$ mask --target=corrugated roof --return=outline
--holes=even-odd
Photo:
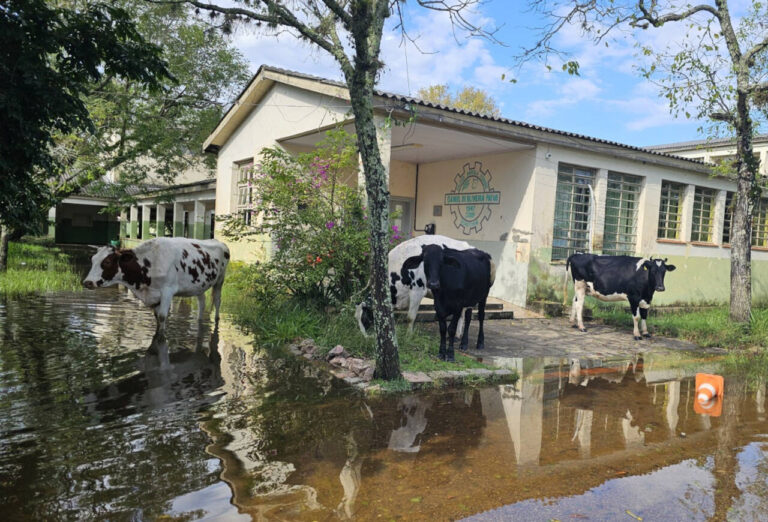
[[[647,147],[648,149],[660,151],[663,150],[673,150],[696,149],[710,147],[716,147],[724,145],[735,145],[735,138],[729,138],[708,139],[687,141],[656,145]],[[758,135],[753,138],[753,143],[759,143],[768,142],[768,134],[764,135]]]
[[[705,162],[666,153],[646,147],[635,146],[585,135],[541,126],[507,118],[491,116],[459,108],[434,103],[418,98],[375,89],[374,94],[378,97],[409,104],[432,108],[452,113],[465,115],[485,120],[497,122],[530,130],[562,136],[649,154],[688,162],[702,166]],[[261,65],[255,75],[238,96],[238,100],[242,97],[256,78],[264,71],[269,71],[305,79],[346,89],[346,84],[342,82],[268,65]],[[234,103],[221,119],[219,123],[238,105]]]

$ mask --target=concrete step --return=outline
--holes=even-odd
[[[486,309],[485,320],[514,319],[514,312],[511,310],[502,310],[498,309],[490,310]],[[436,314],[432,311],[418,311],[415,321],[420,322],[432,322],[437,320]],[[407,311],[396,311],[395,314],[398,317],[404,317],[407,315]],[[474,310],[472,316],[475,321],[477,318],[477,310]]]
[[[498,302],[487,302],[486,305],[486,312],[493,310],[503,310],[503,304]],[[426,304],[421,304],[419,307],[419,311],[434,311],[434,306],[430,303]],[[476,311],[476,306],[475,309]]]

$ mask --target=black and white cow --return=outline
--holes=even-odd
[[[590,254],[573,254],[566,261],[566,272],[570,271],[573,277],[575,293],[570,318],[582,332],[586,332],[582,316],[585,296],[589,295],[604,301],[629,301],[634,324],[634,340],[643,339],[637,323],[641,322],[642,336],[649,338],[646,321],[651,301],[655,292],[665,290],[664,282],[665,274],[675,270],[676,266],[666,264],[666,259],[653,259],[625,256],[606,256]]]
[[[117,249],[113,247],[101,247],[92,258],[92,268],[82,284],[89,289],[112,286],[119,284],[130,289],[134,295],[146,305],[153,308],[157,323],[156,336],[162,336],[173,296],[198,296],[198,319],[203,320],[205,304],[205,292],[211,287],[216,321],[218,321],[222,287],[230,255],[227,246],[216,240],[199,240],[183,238],[156,238],[144,242],[133,249]]]
[[[410,263],[408,268],[404,270],[404,264],[408,260],[422,255],[422,246],[431,244],[442,245],[458,250],[464,250],[472,248],[469,243],[440,235],[428,235],[413,237],[399,244],[388,253],[388,265],[390,273],[390,292],[394,308],[400,310],[408,310],[409,329],[412,329],[421,302],[424,297],[432,297],[431,293],[426,286],[423,264],[415,263]],[[369,302],[363,301],[357,305],[355,316],[361,331],[365,336],[373,323],[372,311]],[[459,329],[463,323],[462,319]]]
[[[493,269],[490,255],[478,249],[457,250],[439,245],[424,245],[420,259],[410,259],[404,264],[404,269],[411,263],[423,263],[427,286],[434,296],[434,304],[440,330],[440,342],[439,357],[444,360],[454,361],[454,338],[460,317],[464,315],[464,321],[460,349],[465,352],[468,347],[468,334],[473,306],[478,306],[479,331],[477,341],[477,350],[484,349],[483,321],[486,303],[489,291],[493,281]],[[449,336],[448,348],[446,351],[446,329]],[[451,315],[450,324],[446,327],[446,318]]]

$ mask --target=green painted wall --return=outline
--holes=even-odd
[[[205,239],[204,233],[205,229],[205,225],[203,221],[195,221],[192,225],[191,233],[193,238],[198,239]]]
[[[730,296],[730,260],[703,257],[669,256],[667,262],[676,266],[676,270],[667,274],[665,280],[666,291],[654,293],[653,304],[702,303],[728,303]],[[529,268],[527,301],[544,300],[563,302],[563,284],[565,277],[565,264],[551,264],[551,248],[542,248],[532,253]],[[752,268],[753,272],[752,287],[754,301],[768,301],[768,261],[753,261]],[[567,302],[569,305],[573,295],[573,281],[568,277],[567,290],[568,296]]]
[[[55,242],[65,244],[83,244],[106,245],[112,240],[117,240],[119,237],[119,223],[112,221],[97,221],[93,222],[92,226],[82,227],[78,227],[72,226],[72,219],[60,219],[55,229]]]
[[[148,220],[144,220],[142,223],[142,235],[141,239],[149,239],[153,237],[150,228],[152,225],[152,221]]]
[[[183,236],[183,229],[184,225],[182,221],[174,221],[173,226],[173,236],[175,237],[179,237]]]
[[[138,230],[139,226],[138,221],[135,220],[130,222],[129,226],[130,232],[130,237],[135,239],[138,235]]]

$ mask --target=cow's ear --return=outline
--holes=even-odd
[[[407,258],[403,263],[402,268],[406,270],[413,270],[417,268],[423,261],[423,255],[418,255],[420,256],[415,256]]]
[[[443,257],[443,261],[447,266],[451,266],[455,268],[461,268],[461,265],[459,261],[454,257],[450,255],[444,255]]]
[[[676,268],[676,266],[674,265],[664,265],[666,266],[666,270],[670,272],[675,270]]]
[[[644,270],[649,270],[652,266],[652,261],[648,260],[647,260],[643,263],[642,267],[643,265]]]

